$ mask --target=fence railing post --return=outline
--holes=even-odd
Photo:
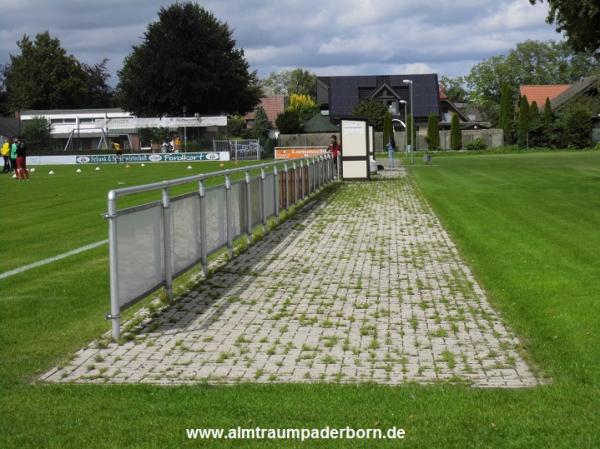
[[[117,210],[117,196],[111,191],[108,196],[108,201],[107,218],[109,222],[109,261],[110,283],[110,294],[111,312],[105,317],[111,320],[112,334],[113,340],[117,341],[120,337],[120,307],[119,294],[118,267],[117,232],[116,214]]]
[[[284,163],[285,183],[285,210],[288,211],[289,207],[290,200],[289,189],[289,174],[288,167],[287,163]]]
[[[292,178],[293,190],[292,194],[293,194],[292,200],[292,204],[296,203],[298,199],[297,178],[297,169],[295,161],[293,161],[292,164]]]
[[[267,230],[266,227],[267,222],[266,209],[266,181],[265,183],[266,176],[264,168],[261,168],[260,183],[260,193],[261,191],[260,200],[260,208],[261,222],[264,228],[265,234]]]
[[[230,177],[227,173],[225,176],[226,202],[226,229],[227,247],[227,251],[230,259],[233,255],[233,245],[232,228],[232,224],[231,197],[231,184]]]
[[[245,173],[246,195],[245,194],[246,200],[246,217],[247,223],[246,230],[248,243],[252,243],[252,212],[251,207],[252,203],[251,190],[251,180],[249,171],[247,170]]]
[[[207,230],[206,222],[207,218],[206,209],[206,193],[203,179],[198,182],[199,201],[200,213],[200,239],[201,263],[203,272],[206,277],[208,274],[208,259],[207,236]]]
[[[164,265],[165,283],[165,288],[168,301],[172,303],[173,297],[173,291],[172,286],[173,272],[172,249],[172,222],[169,192],[169,188],[167,187],[162,189],[163,226]]]
[[[304,199],[304,167],[303,160],[300,160],[299,165],[300,165],[299,169],[300,177],[299,175],[300,191],[300,199]]]
[[[276,165],[273,167],[274,185],[274,204],[275,218],[277,222],[279,221],[280,207],[280,200],[279,196],[280,192],[279,177],[277,166]]]

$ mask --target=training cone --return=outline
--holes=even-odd
[[[17,178],[16,174],[13,174],[12,178]]]
[[[31,168],[29,171],[32,173],[34,173],[36,169],[35,168]]]
[[[54,175],[54,171],[51,170],[51,172],[50,170],[48,174],[50,175]]]
[[[81,173],[81,169],[77,169],[76,172],[77,173]]]
[[[100,167],[98,165],[95,169],[96,171],[100,171]]]
[[[143,163],[142,162],[141,167],[145,167],[145,164]]]
[[[188,170],[193,168],[191,167],[193,166],[188,165],[187,168]]]
[[[224,167],[224,163],[220,163],[220,167]]]
[[[130,166],[128,165],[126,165],[125,168],[130,168]]]

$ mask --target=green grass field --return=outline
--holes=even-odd
[[[532,364],[550,380],[548,386],[523,390],[481,390],[449,385],[388,387],[369,385],[264,385],[169,387],[122,385],[46,385],[33,382],[36,375],[64,359],[109,328],[102,318],[108,307],[107,250],[105,246],[0,281],[0,447],[13,448],[107,448],[224,447],[240,446],[234,441],[187,441],[185,427],[404,427],[408,435],[404,441],[353,442],[342,440],[312,442],[244,441],[245,447],[301,447],[524,448],[591,448],[600,446],[600,250],[600,152],[562,153],[435,158],[433,167],[415,166],[409,171],[426,200],[433,206],[496,307],[524,341]],[[107,167],[95,174],[90,167],[77,179],[72,167],[49,178],[41,168],[30,183],[17,183],[7,177],[0,177],[3,199],[0,222],[5,231],[0,272],[106,238],[106,224],[99,216],[105,209],[106,192],[111,188],[182,176],[215,166],[197,164],[190,172],[181,164],[140,167]]]

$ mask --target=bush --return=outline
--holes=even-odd
[[[587,107],[580,105],[574,105],[566,111],[565,111],[563,119],[563,129],[565,144],[570,148],[583,148],[591,146],[591,137],[593,124],[591,111]]]
[[[276,126],[280,133],[285,134],[296,134],[301,132],[300,120],[298,115],[296,111],[291,110],[287,110],[279,114],[276,119]]]
[[[33,150],[46,150],[50,149],[52,141],[51,140],[51,125],[49,121],[42,117],[34,117],[33,119],[25,121],[22,130],[21,136],[28,149]]]
[[[439,126],[438,124],[439,120],[437,114],[430,114],[428,120],[427,138],[428,148],[431,151],[436,151],[440,149],[440,145]]]
[[[465,149],[471,151],[475,151],[486,150],[487,146],[484,140],[480,138],[477,138],[472,141],[465,146]]]
[[[450,145],[450,149],[454,151],[459,151],[462,147],[462,134],[459,122],[458,116],[455,112],[452,117],[451,124],[450,141],[451,139]]]

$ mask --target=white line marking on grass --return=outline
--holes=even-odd
[[[108,243],[108,239],[100,241],[80,247],[62,254],[45,259],[20,267],[0,274],[0,280],[26,271],[41,266],[84,252],[90,250]]]

